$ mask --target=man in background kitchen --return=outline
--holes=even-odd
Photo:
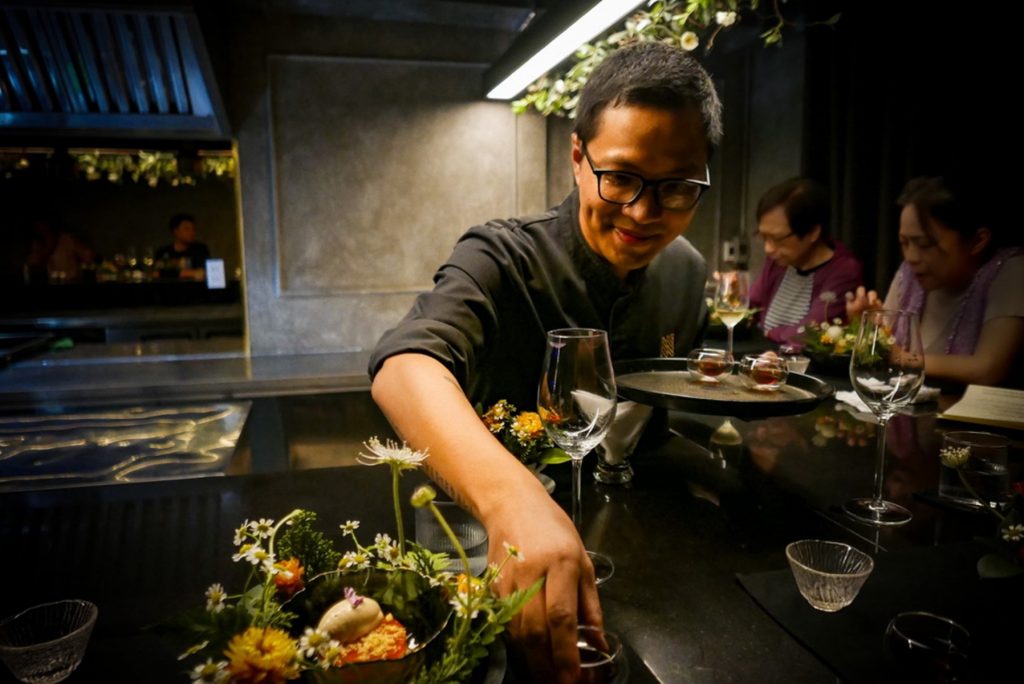
[[[201,280],[205,278],[205,261],[210,258],[210,251],[205,244],[196,240],[196,217],[183,213],[172,216],[169,223],[169,230],[172,236],[173,242],[160,248],[156,253],[154,257],[156,261],[164,263],[164,270],[177,270],[181,279]]]
[[[494,438],[472,408],[477,401],[486,406],[503,397],[525,411],[534,408],[548,329],[568,327],[606,328],[615,360],[685,353],[700,339],[707,315],[703,295],[707,264],[683,237],[709,181],[706,163],[721,134],[721,106],[708,73],[682,50],[663,44],[642,43],[617,50],[593,73],[580,97],[570,159],[577,187],[557,208],[539,216],[492,222],[468,230],[435,276],[435,288],[419,296],[410,313],[380,340],[371,359],[372,395],[400,435],[418,449],[429,448],[426,466],[432,477],[486,526],[493,560],[501,555],[503,541],[520,547],[525,560],[505,566],[499,590],[525,589],[542,577],[544,588],[511,623],[511,633],[538,682],[575,681],[579,671],[576,623],[602,624],[593,568],[571,520],[527,469]]]

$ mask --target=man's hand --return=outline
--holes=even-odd
[[[538,482],[537,491],[520,492],[503,507],[496,508],[485,522],[489,533],[491,561],[499,561],[505,552],[502,541],[514,542],[523,553],[523,562],[512,561],[505,565],[497,587],[501,594],[528,588],[539,578],[546,578],[542,589],[509,624],[515,654],[528,665],[535,681],[554,682],[574,682],[578,679],[579,658],[576,635],[577,623],[603,626],[592,564],[571,521]]]
[[[578,677],[579,656],[576,644],[576,623],[603,625],[592,566],[580,538],[568,516],[547,493],[540,481],[497,441],[477,415],[451,373],[435,359],[420,354],[410,353],[389,357],[377,374],[372,387],[373,397],[401,437],[418,449],[429,448],[425,467],[435,481],[484,524],[488,532],[490,561],[500,561],[505,555],[504,541],[521,549],[524,562],[511,561],[505,565],[497,589],[502,592],[527,589],[540,578],[546,579],[542,589],[509,624],[515,652],[521,653],[537,682],[573,682]]]

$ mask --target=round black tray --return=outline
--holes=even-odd
[[[746,394],[751,400],[738,400],[730,398],[714,398],[714,391],[691,380],[688,373],[686,358],[649,358],[624,361],[615,364],[616,381],[619,395],[626,399],[657,407],[711,415],[733,416],[744,420],[803,413],[812,410],[824,400],[834,395],[834,388],[826,382],[809,375],[790,373],[786,385],[804,391],[800,396],[785,394],[759,399],[754,391]],[[670,389],[650,390],[650,376],[653,372],[662,374],[659,384]]]

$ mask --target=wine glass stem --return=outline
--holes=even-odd
[[[733,326],[727,325],[727,350],[730,357],[733,353]]]
[[[572,458],[573,471],[572,492],[572,519],[578,533],[582,534],[581,488],[582,458]]]
[[[883,415],[878,415],[878,426],[876,464],[874,476],[874,493],[872,505],[877,508],[883,507],[883,495],[884,473],[886,454],[886,431],[889,420],[889,416]]]

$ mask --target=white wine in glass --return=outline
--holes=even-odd
[[[577,531],[581,533],[581,470],[584,456],[601,442],[615,416],[617,394],[607,337],[604,330],[574,328],[551,330],[547,336],[547,349],[538,391],[538,411],[547,433],[555,443],[571,456],[573,468],[572,515]],[[609,578],[614,571],[614,565],[608,557],[588,551],[599,583]]]
[[[736,325],[746,317],[749,312],[750,298],[749,293],[750,289],[748,272],[742,271],[727,271],[720,273],[714,297],[714,309],[717,316],[727,328],[727,351],[731,358],[733,354],[733,331]]]
[[[904,524],[912,519],[912,514],[904,507],[883,499],[886,427],[891,417],[914,400],[924,381],[924,354],[917,315],[907,311],[887,310],[875,310],[864,313],[851,357],[850,376],[853,388],[878,419],[877,450],[874,477],[874,490],[872,498],[856,498],[845,503],[844,508],[848,515],[862,522],[878,526],[892,526]]]

